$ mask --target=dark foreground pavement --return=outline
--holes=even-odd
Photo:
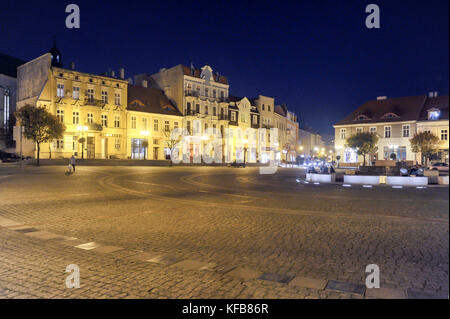
[[[281,169],[274,175],[260,175],[257,168],[240,169],[216,167],[78,167],[75,176],[64,176],[65,167],[21,167],[4,165],[0,169],[0,298],[24,297],[77,298],[356,298],[370,297],[401,298],[447,297],[449,284],[449,220],[448,187],[394,189],[387,187],[362,188],[358,187],[345,188],[339,185],[319,185],[298,183],[305,174],[299,169]],[[365,289],[366,267],[369,263],[380,266],[381,289]],[[66,267],[71,263],[80,267],[81,288],[66,289]]]

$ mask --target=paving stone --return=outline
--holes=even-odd
[[[365,295],[366,298],[371,299],[406,299],[406,294],[404,290],[400,289],[386,288],[381,287],[379,288],[366,288]]]
[[[290,282],[294,277],[295,276],[282,274],[269,273],[265,272],[267,273],[263,273],[258,279],[267,281],[271,281],[280,283],[284,283],[286,284]]]
[[[158,256],[147,260],[148,262],[155,263],[167,266],[171,265],[181,260],[178,258],[172,256],[162,255],[163,256]]]
[[[160,257],[161,255],[160,253],[150,252],[140,252],[142,253],[137,253],[133,255],[130,256],[131,259],[133,259],[141,261],[148,261],[157,257]]]
[[[49,240],[58,238],[61,236],[45,231],[37,231],[33,232],[28,232],[24,235],[35,238],[42,240]]]
[[[122,247],[112,246],[101,246],[91,249],[96,252],[105,253],[110,253],[124,249]]]
[[[89,243],[85,243],[80,245],[78,245],[74,247],[79,248],[85,250],[91,250],[95,248],[100,247],[100,244],[95,242],[87,242]]]
[[[407,298],[410,299],[449,299],[449,295],[445,293],[434,293],[424,292],[416,290],[411,289],[407,289]]]
[[[262,272],[251,269],[239,267],[238,267],[226,273],[226,275],[246,280],[251,280],[256,279],[262,275]]]
[[[173,264],[172,267],[177,267],[190,270],[210,270],[215,267],[215,264],[201,261],[191,260],[183,260],[183,261]]]
[[[5,227],[7,227],[21,225],[21,223],[15,221],[2,217],[0,217],[0,226]]]
[[[305,277],[298,276],[294,278],[288,283],[290,284],[288,285],[295,286],[314,289],[321,290],[325,289],[326,286],[328,281],[323,279],[321,279],[309,278]]]
[[[328,290],[351,293],[355,294],[364,295],[365,287],[364,285],[351,283],[347,282],[342,282],[333,280],[329,280],[327,285],[326,288]]]

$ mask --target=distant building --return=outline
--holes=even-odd
[[[341,156],[341,162],[350,163],[362,162],[362,156],[358,156],[356,150],[346,147],[346,139],[356,133],[361,132],[370,132],[375,133],[380,137],[376,150],[371,156],[371,161],[380,160],[387,160],[391,158],[391,154],[395,154],[397,160],[420,161],[421,156],[412,152],[409,140],[418,132],[428,131],[433,133],[440,138],[439,160],[448,162],[448,154],[449,144],[448,140],[449,120],[449,101],[448,96],[438,96],[436,92],[432,92],[427,95],[393,98],[379,97],[375,100],[371,100],[366,102],[345,118],[334,125],[335,131],[335,143],[336,153]]]
[[[14,148],[13,137],[13,127],[15,123],[13,114],[16,110],[17,82],[17,67],[25,63],[25,61],[0,53],[0,149],[10,148]]]
[[[329,149],[326,149],[326,145],[321,135],[313,130],[310,126],[301,126],[298,131],[299,140],[298,147],[300,157],[304,160],[311,159],[315,157],[317,158],[321,157],[321,158],[329,156]]]

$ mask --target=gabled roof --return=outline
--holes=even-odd
[[[182,115],[172,103],[171,103],[162,90],[134,85],[128,85],[128,102],[127,109],[133,111],[162,114],[173,115],[181,116]]]
[[[2,74],[16,78],[17,76],[17,67],[25,63],[26,63],[26,61],[6,55],[7,54],[0,53],[0,74]]]
[[[191,69],[191,67],[185,66],[183,64],[182,68],[183,70],[183,74],[186,75],[195,77],[200,78],[202,71],[201,69]],[[228,84],[228,81],[226,76],[218,75],[213,73],[212,75],[215,82],[221,83],[224,84]]]
[[[426,109],[433,107],[446,110],[447,117],[448,119],[448,96],[431,97],[427,97],[427,95],[421,95],[417,96],[383,99],[381,100],[371,100],[366,102],[342,120],[336,123],[335,125],[345,125],[384,122],[416,121],[422,118],[427,119],[426,113]],[[394,114],[396,116],[387,116],[390,114]]]
[[[275,105],[274,108],[274,112],[282,116],[286,117],[287,115],[287,108],[283,105]]]

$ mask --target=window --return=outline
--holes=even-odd
[[[79,124],[79,112],[73,112],[73,124]]]
[[[131,116],[131,127],[132,129],[136,129],[137,125],[136,122],[136,118],[135,116]]]
[[[78,100],[80,96],[80,87],[76,86],[75,86],[73,88],[73,99],[74,99]]]
[[[346,138],[346,130],[345,128],[341,128],[340,131],[340,139],[345,140]]]
[[[142,126],[143,130],[147,130],[148,128],[148,122],[146,117],[143,117],[142,120]]]
[[[170,125],[169,121],[165,121],[164,124],[164,130],[165,132],[169,132],[170,130]]]
[[[213,89],[213,97],[216,98],[216,89]]]
[[[205,105],[205,113],[207,116],[209,107],[208,105]]]
[[[359,127],[360,128],[356,128],[356,133],[362,133],[363,129]]]
[[[108,127],[108,121],[107,116],[106,114],[102,114],[101,116],[102,124],[103,127]]]
[[[64,121],[64,110],[60,109],[59,108],[56,112],[57,118],[59,122],[63,123]]]
[[[102,90],[102,103],[107,104],[108,102],[108,95],[107,91]]]
[[[231,121],[235,122],[236,120],[236,112],[231,112]]]
[[[258,124],[257,117],[256,115],[252,115],[252,124],[257,125]]]
[[[121,103],[121,94],[119,93],[115,93],[115,105],[120,105]]]
[[[78,142],[78,136],[72,136],[72,150],[75,151],[77,150]]]
[[[209,89],[207,88],[205,88],[205,96],[207,96],[208,98],[209,94]]]
[[[376,133],[377,129],[376,131],[376,127],[370,127],[370,131],[372,134]]]
[[[63,139],[58,139],[54,141],[54,148],[60,150],[64,149],[64,144]]]
[[[386,138],[390,138],[391,136],[391,127],[389,126],[385,126],[384,129],[384,137]]]
[[[120,151],[121,147],[121,139],[119,138],[115,138],[115,149],[116,151]]]
[[[87,100],[91,102],[94,100],[94,89],[87,89]]]
[[[428,119],[431,120],[435,120],[439,119],[440,114],[440,110],[436,109],[430,109],[428,112]]]
[[[153,139],[153,143],[154,145],[158,145],[159,144],[159,140],[157,139]]]
[[[189,121],[186,122],[186,127],[189,134],[191,135],[191,122]]]
[[[200,105],[198,104],[196,104],[196,113],[200,113]]]
[[[204,128],[205,126],[204,131],[206,132],[208,128],[208,124],[206,122],[205,124]]]
[[[269,113],[271,110],[271,109],[270,105],[267,106]]]
[[[119,128],[120,126],[120,115],[115,115],[114,120],[114,126],[115,128]]]
[[[220,94],[221,98],[224,98],[224,91],[220,91]]]
[[[189,102],[187,102],[186,109],[186,114],[188,114],[188,116],[191,112],[191,103]]]
[[[410,135],[410,125],[403,125],[402,128],[402,136],[405,137],[409,137]]]
[[[93,113],[87,113],[87,123],[92,124],[94,122],[93,117]]]
[[[57,97],[62,97],[60,98],[64,97],[64,85],[62,84],[57,84]]]
[[[441,140],[443,141],[447,141],[448,139],[448,130],[446,129],[444,130],[443,128],[441,131]]]
[[[217,109],[214,105],[213,110],[213,116],[216,116],[217,114]]]
[[[262,105],[262,109],[264,112],[265,108],[264,104],[262,104]]]
[[[178,122],[174,122],[174,129],[177,129],[179,125]]]
[[[158,131],[158,121],[156,118],[154,121],[154,131]]]
[[[216,134],[216,124],[213,124],[213,134]]]

